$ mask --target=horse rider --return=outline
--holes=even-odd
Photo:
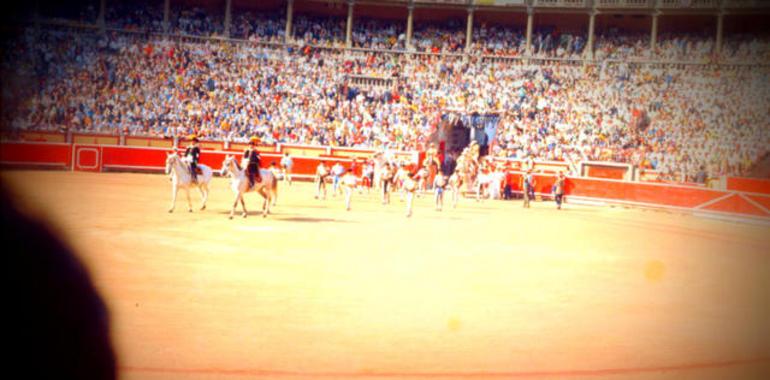
[[[257,183],[261,182],[261,175],[259,170],[260,166],[260,156],[256,146],[258,141],[258,137],[252,137],[249,141],[249,147],[245,149],[243,157],[246,163],[245,165],[246,169],[247,176],[249,180],[250,188],[251,188]]]
[[[187,147],[184,154],[185,158],[189,160],[190,171],[192,180],[193,183],[197,183],[197,167],[200,157],[200,149],[198,145],[199,139],[195,136],[191,136],[191,145]]]

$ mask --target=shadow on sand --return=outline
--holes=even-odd
[[[294,214],[288,214],[272,211],[266,218],[278,221],[312,223],[332,222],[341,223],[355,223],[351,221],[331,218],[325,218],[301,216]],[[262,217],[262,210],[254,211],[247,211],[247,217],[250,218],[254,217],[258,218]],[[241,211],[236,211],[233,218],[242,218],[242,214]],[[221,211],[217,214],[225,215],[229,215],[230,211]]]
[[[350,221],[331,218],[326,218],[304,217],[297,216],[295,217],[290,217],[277,219],[275,220],[295,222],[312,223],[326,222],[347,223],[353,223]]]

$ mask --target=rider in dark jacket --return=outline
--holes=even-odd
[[[250,187],[253,187],[255,183],[261,182],[261,176],[259,171],[260,163],[260,156],[258,151],[256,147],[258,140],[256,137],[252,137],[249,142],[249,146],[244,152],[243,158],[247,161],[246,171],[249,181]]]
[[[193,182],[197,182],[197,166],[199,161],[200,155],[200,149],[198,145],[199,140],[198,140],[197,136],[193,136],[191,145],[187,147],[185,153],[185,157],[190,157],[190,170]]]

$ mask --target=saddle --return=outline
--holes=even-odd
[[[203,172],[201,168],[200,167],[196,167],[196,174],[201,175],[203,174]]]

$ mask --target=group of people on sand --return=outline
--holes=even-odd
[[[469,191],[475,191],[477,201],[481,201],[484,197],[499,198],[501,192],[505,192],[505,176],[504,167],[498,164],[490,157],[480,157],[480,147],[474,141],[457,155],[455,168],[450,168],[441,164],[438,151],[434,144],[430,144],[420,165],[407,165],[381,153],[375,155],[372,159],[365,161],[359,175],[355,159],[352,167],[346,169],[339,161],[330,167],[322,160],[316,168],[314,180],[316,199],[327,199],[327,182],[332,182],[332,195],[344,194],[346,210],[350,211],[352,196],[355,190],[370,192],[375,185],[380,189],[382,204],[387,206],[391,201],[391,193],[399,191],[402,201],[406,201],[406,214],[409,218],[413,212],[413,199],[427,192],[433,192],[435,211],[441,211],[444,206],[444,195],[446,191],[451,192],[451,204],[454,209],[457,205],[464,184]],[[261,159],[257,146],[259,139],[253,136],[243,154],[243,160],[250,188],[262,181],[260,173]],[[533,174],[533,161],[524,161],[525,172],[522,176],[520,185],[524,200],[523,207],[528,208],[535,197],[535,182]],[[193,182],[197,181],[197,168],[201,153],[197,136],[191,136],[190,145],[186,148],[184,156],[189,165]],[[280,168],[276,167],[275,162],[271,163],[270,169],[276,178],[282,178],[290,183],[293,163],[289,153],[285,153],[280,162]],[[565,174],[560,171],[552,188],[553,197],[556,202],[557,208],[561,209],[565,187]]]
[[[479,157],[479,145],[473,143],[456,155],[456,165],[442,164],[438,151],[432,143],[426,151],[424,158],[419,165],[409,165],[383,153],[379,153],[364,162],[359,172],[356,160],[350,168],[346,168],[339,162],[334,163],[330,168],[324,160],[317,165],[314,179],[316,199],[327,199],[327,183],[332,183],[332,196],[344,194],[346,210],[351,210],[351,198],[356,190],[369,192],[375,187],[379,189],[382,205],[391,204],[391,194],[396,193],[400,194],[401,201],[406,201],[406,217],[412,216],[414,198],[432,193],[436,212],[444,209],[444,197],[447,192],[451,194],[451,207],[456,208],[465,184],[467,192],[474,192],[477,201],[487,198],[498,199],[503,197],[501,193],[511,193],[510,184],[506,183],[506,173],[507,165],[496,162],[490,157]],[[530,208],[530,203],[535,197],[535,183],[533,173],[533,161],[524,161],[524,171],[519,186],[522,190],[525,208]],[[566,175],[562,172],[558,174],[552,189],[552,195],[557,205],[557,209],[561,209],[565,187]]]

